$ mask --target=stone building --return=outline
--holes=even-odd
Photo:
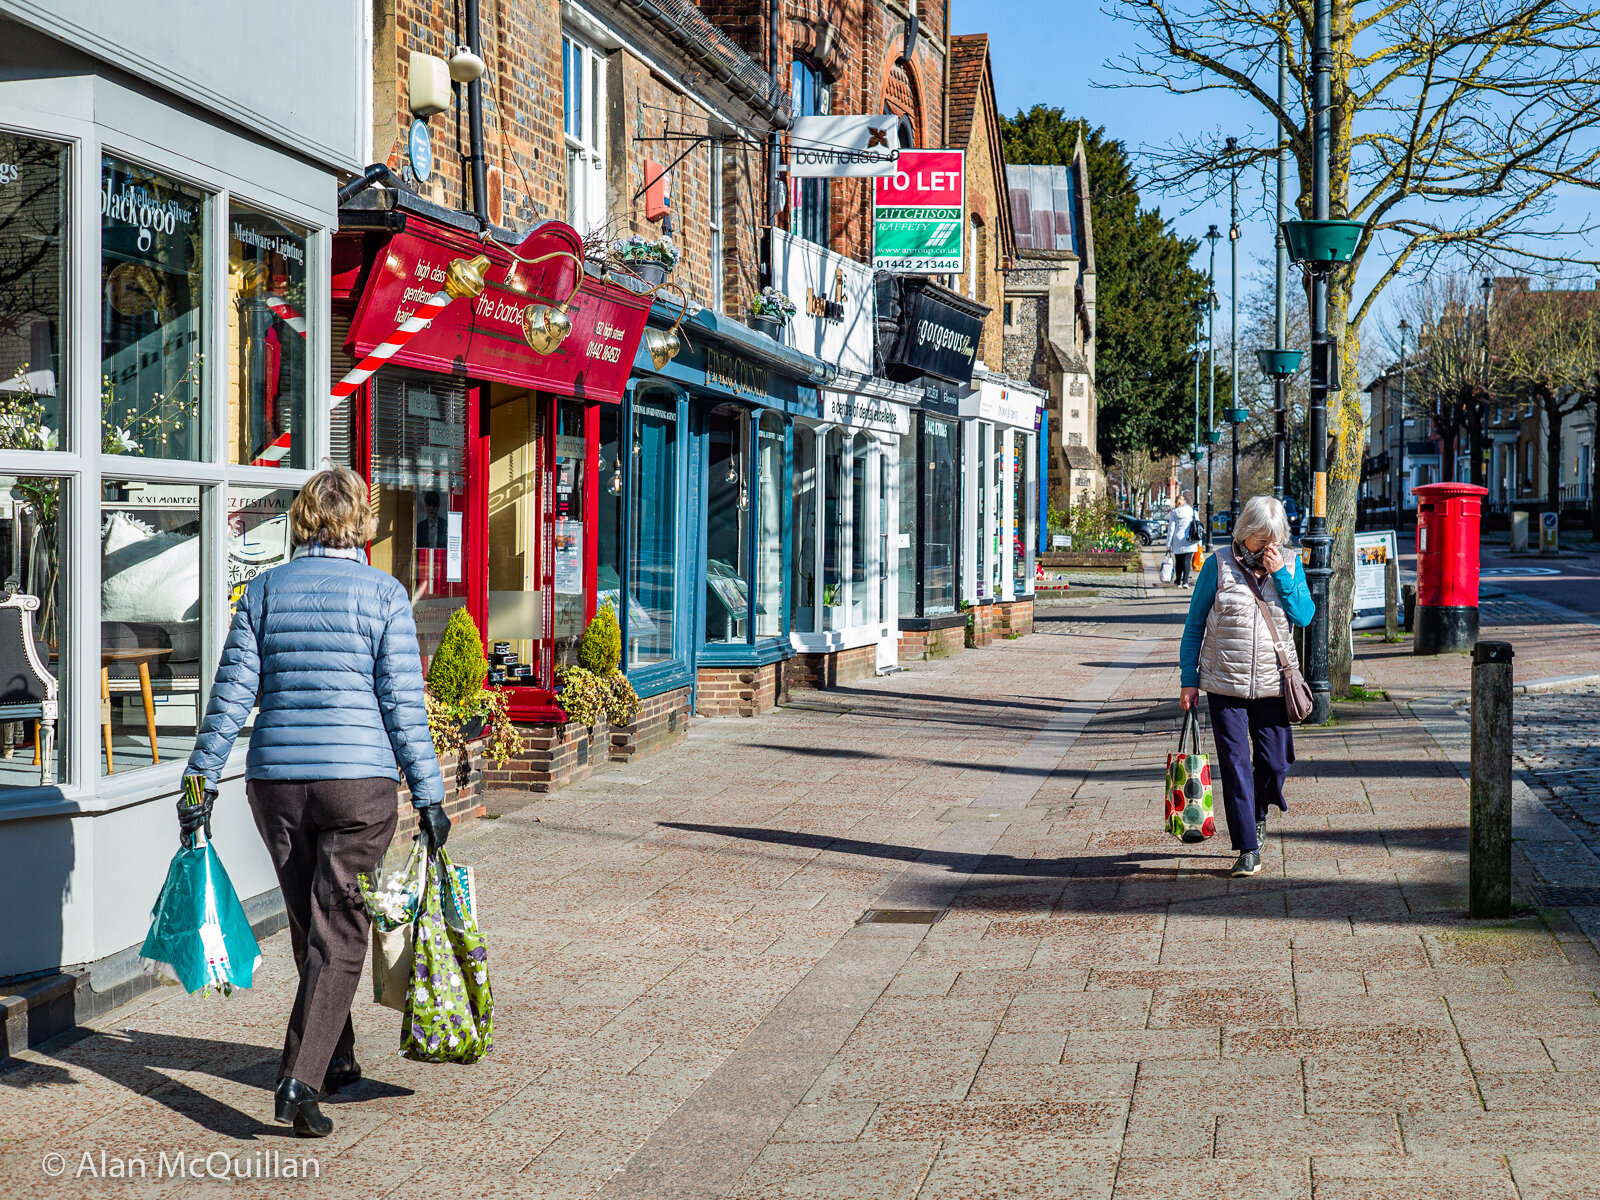
[[[1069,165],[1008,165],[1007,179],[1017,250],[1016,264],[1007,274],[1002,316],[1004,324],[1003,372],[1047,391],[1050,397],[1050,494],[1052,506],[1065,509],[1082,498],[1104,493],[1105,473],[1097,449],[1097,401],[1094,384],[1095,338],[1095,263],[1087,160],[1080,140]]]

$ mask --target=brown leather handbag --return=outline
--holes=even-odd
[[[1242,567],[1243,572],[1272,638],[1280,672],[1281,695],[1291,723],[1302,723],[1311,713],[1313,705],[1312,692],[1300,671],[1289,659],[1286,649],[1279,638],[1277,630],[1255,574],[1248,567]]]

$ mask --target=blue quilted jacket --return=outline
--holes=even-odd
[[[426,719],[419,649],[409,596],[400,581],[362,562],[320,554],[314,549],[256,578],[245,588],[227,639],[189,768],[214,784],[253,705],[259,704],[246,762],[246,778],[274,780],[398,777],[403,769],[417,807],[443,800],[444,786]]]

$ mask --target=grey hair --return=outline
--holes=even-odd
[[[1234,541],[1244,543],[1257,534],[1264,532],[1269,534],[1273,544],[1280,546],[1288,545],[1290,538],[1289,524],[1283,504],[1272,496],[1261,495],[1249,499],[1242,509],[1232,536]]]

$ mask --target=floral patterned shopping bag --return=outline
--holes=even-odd
[[[1167,755],[1165,812],[1167,832],[1184,842],[1199,842],[1211,837],[1215,831],[1210,757],[1200,752],[1197,711],[1189,708],[1185,713],[1177,752]]]
[[[460,891],[461,884],[447,854],[442,850],[428,860],[423,903],[415,925],[413,970],[401,1030],[401,1056],[419,1061],[469,1064],[479,1061],[493,1046],[493,1008],[487,965],[487,943],[478,929],[471,905]],[[447,888],[453,890],[453,916],[462,916],[461,928],[454,928],[444,918],[442,892]]]

